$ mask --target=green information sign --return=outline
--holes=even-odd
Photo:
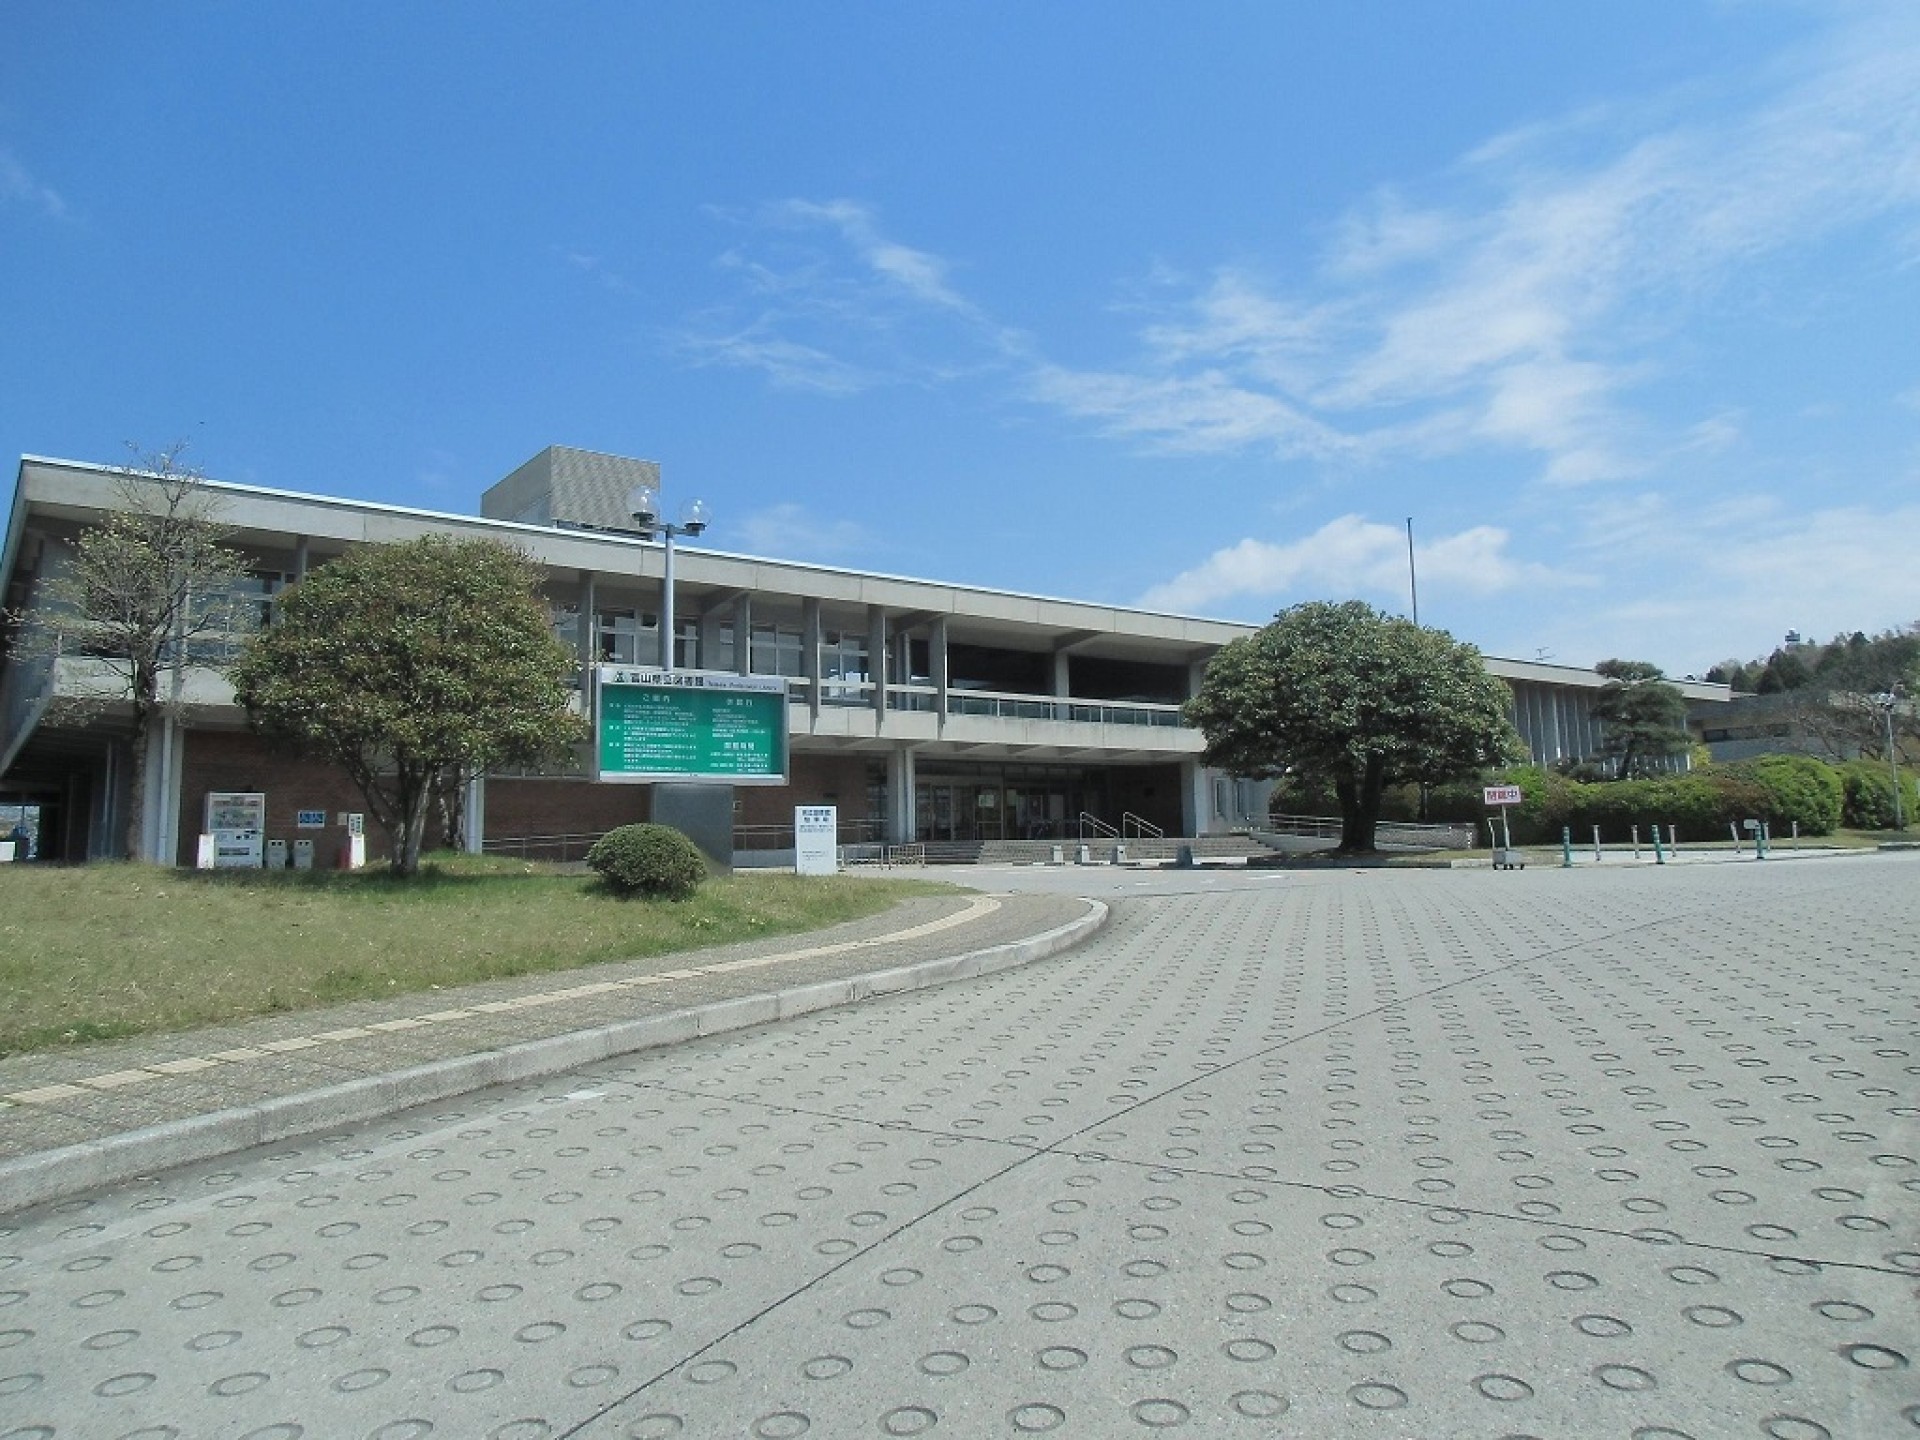
[[[710,780],[742,784],[786,784],[788,768],[787,687],[784,678],[601,665],[596,686],[597,779],[618,782]]]

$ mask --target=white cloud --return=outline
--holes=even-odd
[[[884,383],[886,378],[817,348],[773,336],[744,332],[729,334],[681,336],[680,349],[698,363],[761,370],[777,388],[808,391],[835,396],[855,395]]]
[[[38,211],[46,218],[60,221],[69,217],[69,209],[65,200],[57,191],[37,180],[12,153],[0,149],[0,202],[16,203]]]
[[[1348,445],[1342,436],[1281,398],[1237,383],[1217,370],[1181,377],[1155,377],[1113,372],[1095,373],[1042,364],[1029,375],[1029,395],[1076,417],[1097,421],[1107,434],[1143,438],[1168,451],[1211,451],[1263,444],[1283,455],[1333,456]]]
[[[1690,123],[1648,119],[1653,107],[1594,109],[1492,138],[1442,179],[1468,199],[1420,205],[1399,189],[1384,190],[1343,219],[1317,274],[1285,288],[1224,268],[1139,332],[1144,354],[1123,372],[1108,366],[1085,376],[1096,396],[1119,397],[1130,378],[1146,413],[1138,422],[1099,406],[1091,411],[1111,433],[1148,435],[1162,448],[1226,451],[1272,440],[1274,425],[1345,436],[1344,453],[1428,456],[1489,449],[1537,455],[1542,480],[1565,486],[1635,476],[1660,454],[1706,436],[1660,437],[1633,404],[1637,388],[1658,377],[1657,344],[1752,265],[1811,244],[1841,227],[1906,216],[1920,205],[1920,38],[1910,20],[1892,11],[1869,15],[1815,49],[1781,62],[1767,92],[1720,119]],[[1056,367],[1033,387],[1034,398],[1085,415],[1075,375]],[[1221,425],[1218,410],[1227,395],[1239,416],[1270,415],[1274,424]]]
[[[819,561],[842,560],[870,547],[872,534],[857,523],[844,520],[822,520],[808,513],[803,506],[789,501],[748,515],[737,525],[738,548],[750,554],[775,555],[793,559]],[[735,548],[730,537],[729,548]]]
[[[995,324],[951,284],[945,259],[894,240],[882,232],[872,206],[845,199],[822,201],[791,199],[767,205],[751,215],[718,215],[746,232],[742,242],[719,256],[717,267],[738,281],[739,293],[694,319],[677,341],[680,349],[701,362],[762,370],[775,385],[845,396],[888,384],[934,385],[984,368],[999,368],[1025,345],[1018,331]]]
[[[1138,603],[1151,609],[1197,614],[1242,597],[1277,599],[1298,593],[1346,595],[1404,596],[1408,595],[1407,538],[1404,529],[1349,514],[1328,522],[1312,535],[1286,544],[1247,538],[1213,553],[1204,562],[1149,590]],[[1421,587],[1482,596],[1542,582],[1585,584],[1583,577],[1557,574],[1546,567],[1516,560],[1506,553],[1510,533],[1496,526],[1479,526],[1415,545],[1415,564]]]
[[[933,255],[890,240],[880,233],[871,207],[846,199],[820,202],[792,199],[768,208],[777,221],[802,226],[822,223],[837,229],[864,265],[924,303],[972,314],[974,308],[950,287],[946,279],[947,263]]]
[[[1650,658],[1674,674],[1695,673],[1725,658],[1765,655],[1789,628],[1822,638],[1859,629],[1871,632],[1920,619],[1920,570],[1902,560],[1897,537],[1920,535],[1920,505],[1833,505],[1803,512],[1762,494],[1698,500],[1684,494],[1608,492],[1583,505],[1577,517],[1583,537],[1576,547],[1580,565],[1605,579],[1580,608],[1538,616],[1538,625],[1558,653],[1587,662],[1611,653]],[[1522,616],[1497,622],[1533,633],[1534,619]]]

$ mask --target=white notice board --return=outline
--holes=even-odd
[[[795,810],[795,873],[802,875],[831,875],[837,872],[837,806],[797,806]]]

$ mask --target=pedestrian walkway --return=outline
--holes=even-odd
[[[1107,907],[1067,895],[961,894],[911,898],[890,911],[820,932],[652,957],[562,974],[546,974],[250,1020],[222,1026],[0,1060],[0,1214],[173,1165],[379,1116],[493,1084],[550,1074],[588,1062],[995,970],[1055,953],[1097,930]]]

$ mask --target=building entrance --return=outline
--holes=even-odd
[[[1101,777],[1075,774],[1006,774],[963,779],[940,777],[922,778],[915,788],[916,838],[922,841],[954,841],[974,843],[1007,839],[1068,839],[1077,834],[1077,819],[1082,809],[1089,808],[1088,798],[1105,787],[1092,784]]]

